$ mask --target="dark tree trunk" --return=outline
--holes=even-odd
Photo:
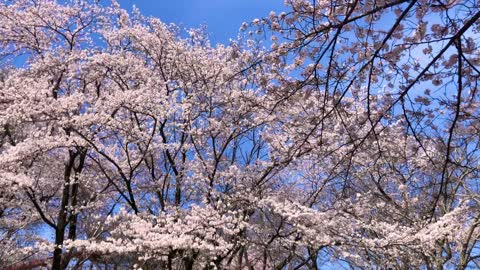
[[[73,172],[75,175],[82,171],[86,154],[85,150],[76,151],[71,149],[69,152],[69,160],[65,167],[64,180],[64,185],[61,203],[59,211],[55,233],[55,243],[56,247],[53,254],[52,270],[59,270],[66,269],[70,260],[71,259],[62,259],[62,250],[61,246],[64,242],[66,228],[69,223],[68,238],[74,240],[76,237],[76,226],[78,215],[73,212],[77,202],[78,186],[77,179],[73,180],[76,181],[72,184],[70,180]],[[78,165],[74,164],[78,157]],[[70,205],[70,211],[69,208],[69,203]]]

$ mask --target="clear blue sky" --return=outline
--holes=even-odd
[[[267,17],[270,11],[280,12],[286,10],[283,0],[172,0],[118,0],[122,8],[130,10],[133,5],[140,9],[142,14],[160,18],[163,22],[179,24],[186,28],[198,27],[202,24],[208,25],[208,30],[212,44],[221,43],[227,44],[229,39],[237,37],[238,31],[242,22],[250,22],[256,18]]]

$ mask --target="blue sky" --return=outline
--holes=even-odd
[[[208,30],[212,44],[221,43],[227,44],[230,38],[235,39],[242,22],[249,22],[256,18],[267,17],[270,11],[280,12],[286,10],[283,0],[177,0],[173,1],[163,0],[118,0],[122,8],[130,10],[133,5],[140,9],[142,14],[160,18],[163,22],[179,24],[186,28],[198,27],[202,24],[208,25]]]

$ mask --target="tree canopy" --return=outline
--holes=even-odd
[[[226,45],[211,45],[204,29],[182,30],[157,18],[144,16],[137,10],[128,13],[115,2],[107,3],[91,0],[0,0],[0,270],[40,268],[62,269],[328,269],[334,267],[357,269],[463,269],[480,267],[480,191],[479,187],[480,109],[478,86],[480,71],[480,3],[476,0],[286,0],[285,12],[268,14],[241,26],[239,38]]]

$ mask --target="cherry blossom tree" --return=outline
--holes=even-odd
[[[211,46],[203,29],[183,30],[134,10],[129,14],[115,2],[109,4],[86,0],[58,2],[51,0],[0,0],[0,244],[0,269],[30,269],[37,267],[60,269],[317,269],[328,267],[349,267],[354,269],[465,268],[479,265],[479,221],[478,156],[479,99],[478,95],[480,10],[478,1],[286,1],[286,12],[257,19],[242,26],[244,35],[227,45]]]
[[[438,269],[445,267],[464,268],[477,265],[478,211],[477,207],[478,151],[477,113],[478,51],[477,43],[480,15],[477,1],[286,1],[291,11],[279,14],[271,13],[268,18],[252,21],[248,35],[262,34],[272,39],[270,53],[255,64],[269,67],[270,73],[283,74],[270,86],[276,93],[282,92],[288,107],[297,96],[305,104],[303,95],[320,92],[315,108],[322,111],[315,114],[302,108],[290,117],[300,117],[296,125],[289,119],[290,130],[282,134],[291,140],[302,159],[314,154],[321,169],[312,174],[321,179],[322,188],[339,185],[326,193],[335,196],[333,207],[343,200],[354,202],[353,207],[360,207],[361,212],[349,210],[353,219],[368,226],[354,225],[346,240],[356,233],[355,244],[348,244],[341,240],[333,249],[330,244],[321,246],[334,257],[360,268],[382,266],[402,269],[413,266]],[[326,201],[314,187],[312,194],[323,205]],[[340,128],[328,137],[326,131],[334,124]],[[333,150],[317,153],[321,148],[338,147]],[[334,164],[325,162],[335,155]],[[278,128],[285,130],[289,125],[281,124]],[[312,202],[302,202],[312,209]]]

